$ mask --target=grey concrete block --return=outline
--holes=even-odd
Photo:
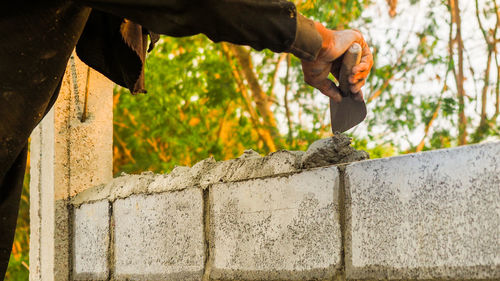
[[[199,182],[200,186],[204,188],[212,184],[223,182],[229,182],[240,181],[248,179],[273,176],[272,175],[298,172],[300,167],[300,163],[302,152],[288,151],[283,150],[274,152],[267,156],[263,157],[254,154],[249,157],[245,155],[237,159],[232,159],[227,161],[223,161],[215,163],[200,177]]]
[[[206,174],[212,167],[216,165],[216,161],[212,158],[208,158],[197,163],[191,168],[183,166],[178,166],[173,169],[171,173],[156,176],[154,181],[149,185],[148,190],[150,192],[158,193],[160,192],[180,190],[192,187],[199,186],[199,182],[202,175]]]
[[[119,198],[126,198],[134,194],[139,194],[146,193],[149,185],[154,179],[155,177],[154,173],[150,172],[145,172],[135,175],[129,175],[125,174],[117,178],[116,178],[106,186],[111,186],[109,189],[110,193],[109,196],[109,200],[113,201]]]
[[[210,275],[211,279],[234,280],[312,280],[332,278],[340,266],[341,239],[338,210],[338,172],[336,167],[326,167],[291,175],[271,178],[250,180],[242,182],[216,184],[210,190],[210,261],[211,269]]]
[[[73,206],[77,207],[83,204],[107,199],[112,202],[119,198],[126,198],[134,194],[141,194],[148,193],[148,187],[152,181],[161,176],[156,175],[151,172],[144,172],[140,174],[129,175],[124,173],[119,177],[113,179],[106,184],[91,187],[75,195],[70,201]]]
[[[203,212],[203,197],[201,189],[192,188],[180,191],[148,195],[133,195],[128,198],[118,200],[114,202],[115,242],[114,250],[115,262],[115,280],[200,280],[203,274],[205,250],[204,245]]]
[[[348,278],[393,279],[500,279],[500,142],[393,157],[355,163],[347,166],[345,175],[346,187],[346,274]]]
[[[73,260],[73,275],[75,280],[106,280],[109,272],[108,262],[110,233],[109,232],[109,202],[104,200],[89,204],[84,204],[74,210],[74,238],[73,243],[74,247],[73,251],[74,255]]]

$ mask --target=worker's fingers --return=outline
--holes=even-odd
[[[352,70],[352,73],[349,78],[349,82],[354,83],[355,83],[363,79],[366,79],[373,65],[373,57],[367,45],[363,49],[363,55],[361,61],[358,65],[354,66]]]
[[[365,40],[363,38],[362,51],[362,55],[361,62],[371,62],[373,65],[373,57],[372,53]]]
[[[340,91],[334,83],[327,78],[332,68],[331,63],[302,61],[302,67],[304,75],[304,79],[306,83],[315,88],[325,95],[331,98],[335,102],[340,102],[342,98],[340,94]]]
[[[348,77],[348,81],[353,84],[358,82],[367,78],[369,74],[369,70],[365,70],[365,71],[352,74]]]
[[[353,74],[357,74],[359,72],[369,71],[371,67],[370,63],[362,62],[352,68],[352,72]]]
[[[365,85],[366,81],[367,80],[360,80],[360,81],[354,84],[350,85],[350,89],[351,93],[356,93],[360,92],[362,87]]]
[[[319,83],[316,88],[322,93],[327,96],[331,98],[335,103],[339,103],[342,99],[339,88],[335,85],[333,81],[326,79]]]

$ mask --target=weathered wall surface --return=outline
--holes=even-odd
[[[75,56],[72,56],[63,79],[58,99],[51,110],[33,132],[31,136],[30,205],[30,280],[34,281],[69,280],[71,273],[71,258],[70,254],[71,226],[67,202],[70,197],[87,188],[112,180],[112,95],[113,83],[97,72],[90,69]],[[85,111],[86,118],[82,120]]]
[[[500,142],[403,156],[355,163],[347,166],[345,171],[346,211],[346,273],[349,278],[431,279],[436,277],[448,279],[500,279]]]
[[[221,162],[208,159],[191,167],[179,167],[169,174],[124,175],[106,184],[89,189],[73,197],[71,217],[73,234],[73,280],[282,280],[409,279],[462,280],[475,279],[500,280],[500,142],[337,165],[331,157],[316,162],[313,150],[324,156],[327,151],[336,150],[335,157],[345,159],[357,155],[354,160],[364,157],[358,152],[349,152],[331,138],[305,152],[278,152],[263,158],[250,151],[238,159]],[[324,151],[324,143],[331,148]]]

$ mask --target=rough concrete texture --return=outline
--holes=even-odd
[[[30,152],[30,250],[29,255],[30,263],[30,280],[37,281],[42,280],[42,259],[50,259],[51,255],[48,256],[46,252],[50,249],[50,244],[46,245],[46,240],[42,245],[42,237],[50,237],[47,232],[53,224],[46,224],[47,221],[53,220],[53,213],[53,209],[47,210],[47,207],[53,206],[52,202],[54,197],[53,184],[53,176],[47,176],[53,173],[53,156],[54,139],[53,137],[53,111],[52,109],[34,130],[31,135]],[[50,152],[52,157],[48,157]],[[49,202],[45,202],[48,198]]]
[[[71,252],[72,244],[71,246],[72,234],[71,236],[70,213],[68,207],[69,200],[66,199],[62,200],[56,200],[54,204],[54,223],[53,221],[54,232],[53,236],[44,238],[53,239],[53,243],[54,247],[53,251],[54,257],[53,267],[49,271],[53,270],[54,280],[68,280],[71,270],[71,266],[69,262],[71,258]],[[42,248],[50,244],[43,244],[43,237],[42,240]],[[50,278],[42,278],[42,280],[50,280]]]
[[[113,206],[115,231],[114,238],[115,275],[114,280],[200,280],[203,274],[205,256],[203,218],[203,198],[201,189],[192,188],[179,191],[148,195],[133,195],[125,199],[116,200]]]
[[[73,276],[75,280],[106,280],[108,276],[108,261],[110,238],[109,222],[110,218],[109,213],[109,203],[106,199],[93,203],[82,205],[74,210],[74,226],[73,231],[74,235],[73,246]]]
[[[134,194],[139,194],[148,193],[148,187],[153,180],[155,180],[155,174],[151,172],[143,172],[145,173],[134,175],[129,175],[124,173],[119,177],[114,179],[105,185],[99,185],[83,191],[79,193],[71,199],[71,203],[76,207],[80,206],[81,204],[98,201],[105,199],[107,199],[112,202],[120,198],[126,198]]]
[[[133,194],[147,193],[148,187],[150,183],[154,180],[155,175],[151,172],[145,172],[138,175],[127,175],[125,174],[120,177],[114,179],[111,184],[108,184],[109,192],[109,200],[114,201],[120,198],[126,198]]]
[[[64,76],[58,99],[51,110],[33,132],[30,155],[32,164],[30,184],[30,190],[32,197],[30,209],[31,226],[30,247],[30,280],[67,280],[70,275],[70,243],[71,237],[70,216],[67,205],[69,197],[87,188],[110,181],[112,177],[112,92],[113,84],[99,73],[91,70],[88,76],[88,67],[76,58],[70,60],[70,62]],[[87,120],[82,120],[87,82],[88,80],[87,111]]]
[[[351,142],[351,138],[343,134],[337,134],[332,137],[318,140],[311,144],[302,158],[302,162],[301,166],[304,168],[310,168],[358,161],[368,159],[370,155],[365,151],[357,150],[350,146]]]
[[[475,279],[500,280],[500,142],[487,144],[477,145],[361,162],[348,165],[345,172],[346,200],[346,278],[363,279]]]
[[[270,154],[262,158],[254,153],[249,157],[248,156],[249,152],[243,154],[241,158],[215,163],[212,168],[201,176],[199,185],[205,188],[209,185],[221,182],[231,182],[255,178],[265,177],[280,174],[298,172],[300,167],[301,153],[281,150]]]
[[[339,175],[335,166],[311,170],[292,175],[262,179],[257,179],[241,182],[216,184],[210,190],[209,200],[210,204],[210,275],[211,279],[232,280],[304,280],[332,278],[340,266],[341,240],[337,200]]]
[[[53,137],[55,141],[54,152],[55,173],[54,177],[59,186],[55,190],[56,200],[70,197],[90,187],[109,182],[112,178],[112,172],[113,116],[112,112],[113,102],[113,82],[94,70],[88,71],[89,67],[80,61],[74,53],[68,64],[62,83],[60,94],[54,106],[54,133]],[[87,108],[86,112],[87,118],[83,121],[82,117],[86,101]],[[88,81],[88,97],[85,100],[85,91]]]
[[[224,182],[235,182],[249,179],[262,178],[282,174],[289,174],[298,172],[305,169],[362,160],[369,157],[365,151],[358,151],[350,146],[350,137],[341,134],[314,142],[306,152],[300,151],[289,151],[283,150],[275,152],[263,157],[253,150],[246,150],[239,158],[218,162],[211,158],[200,161],[192,167],[178,166],[170,174],[155,175],[149,171],[139,175],[124,175],[114,179],[108,184],[93,187],[78,194],[72,199],[72,204],[78,206],[83,203],[96,201],[107,198],[111,201],[121,198],[126,198],[132,194],[159,193],[169,191],[176,191],[194,187],[200,187],[204,189],[213,184]]]
[[[199,181],[203,174],[204,174],[215,165],[216,165],[216,161],[212,158],[208,158],[199,162],[192,167],[179,166],[173,169],[171,173],[157,176],[154,181],[150,184],[148,188],[149,192],[162,192],[167,191],[180,190],[191,187],[199,186]]]

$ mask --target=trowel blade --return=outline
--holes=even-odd
[[[367,114],[366,104],[365,104],[364,100],[359,101],[355,100],[350,96],[346,97],[343,97],[341,103],[334,103],[330,98],[330,104],[331,126],[333,133],[338,132],[344,132],[355,126],[364,120]]]

